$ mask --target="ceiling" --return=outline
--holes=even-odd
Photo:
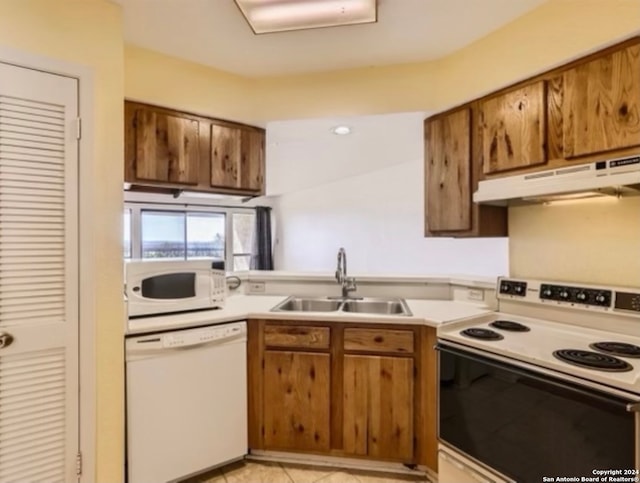
[[[128,43],[245,76],[254,77],[283,75],[415,62],[431,60],[450,54],[533,9],[548,0],[378,0],[378,23],[256,35],[251,30],[233,0],[114,0],[123,6],[125,39]]]

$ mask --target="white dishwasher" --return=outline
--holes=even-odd
[[[228,324],[131,337],[126,339],[127,447],[128,483],[157,483],[177,480],[222,463],[243,457],[247,451],[246,321]]]

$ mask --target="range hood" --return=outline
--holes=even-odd
[[[544,202],[566,199],[574,199],[605,195],[621,196],[626,195],[640,195],[640,156],[632,156],[543,171],[482,181],[479,182],[478,189],[473,195],[473,201],[477,203],[499,205]]]

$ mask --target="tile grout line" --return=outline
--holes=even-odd
[[[225,483],[228,483],[228,480],[225,473],[223,469],[224,467],[225,466],[221,467],[220,466],[219,471],[220,474],[223,478]]]
[[[286,468],[282,463],[278,463],[278,464],[284,472],[289,479],[290,481],[290,483],[296,483],[295,481],[288,472]]]

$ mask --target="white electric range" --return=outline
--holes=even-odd
[[[593,471],[617,470],[612,475],[637,477],[640,466],[640,288],[603,287],[570,283],[501,278],[498,282],[498,311],[489,315],[448,324],[438,329],[441,374],[439,432],[441,442],[440,465],[440,482],[485,481],[543,481],[544,476],[590,477],[607,475]]]

